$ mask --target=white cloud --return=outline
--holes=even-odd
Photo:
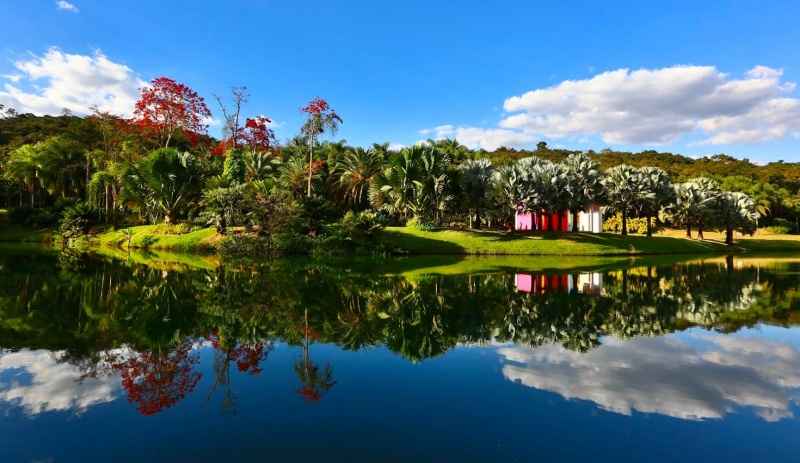
[[[794,417],[790,404],[798,402],[800,386],[800,352],[790,345],[762,338],[750,338],[704,335],[695,335],[690,344],[673,335],[656,338],[640,338],[625,342],[608,337],[601,346],[585,354],[569,351],[560,346],[547,346],[536,349],[506,347],[497,349],[505,361],[502,370],[506,378],[534,388],[555,392],[568,399],[590,400],[607,411],[628,415],[634,410],[644,413],[655,413],[683,419],[718,419],[735,410],[735,406],[750,407],[759,416],[768,421]]]
[[[388,149],[392,151],[398,151],[406,147],[407,146],[400,143],[394,143],[389,145]]]
[[[521,148],[529,145],[538,139],[534,135],[506,129],[489,129],[474,127],[458,127],[451,125],[443,125],[430,129],[425,129],[426,133],[434,133],[433,138],[437,140],[446,138],[455,139],[460,143],[472,149],[483,149],[491,151],[503,146],[508,147]]]
[[[56,48],[50,48],[42,57],[32,55],[31,59],[14,62],[16,72],[9,76],[2,76],[11,82],[6,83],[0,91],[0,104],[13,108],[19,113],[47,114],[58,115],[66,108],[77,114],[87,114],[91,106],[96,105],[100,109],[122,115],[131,115],[135,103],[140,95],[140,88],[147,86],[128,66],[111,61],[99,50],[90,55],[67,54]],[[28,91],[22,89],[19,83],[26,83],[31,87]]]
[[[79,10],[75,5],[63,0],[57,0],[56,3],[57,9],[62,10],[78,13],[80,11]]]
[[[595,67],[590,65],[589,67],[588,65],[588,69],[587,67],[589,73],[594,73],[596,69],[595,68]]]
[[[746,73],[743,79],[733,79],[711,66],[676,66],[669,68],[631,71],[627,69],[605,72],[589,79],[563,82],[552,87],[534,90],[505,100],[504,109],[513,114],[502,119],[499,126],[526,134],[554,138],[598,136],[607,143],[641,144],[657,145],[673,142],[689,134],[698,133],[704,137],[700,144],[754,144],[786,137],[800,129],[800,100],[791,97],[795,84],[781,82],[782,71],[758,65]]]
[[[59,357],[64,354],[41,350],[29,351],[23,350],[0,356],[0,375],[6,379],[0,385],[0,400],[22,408],[25,414],[30,416],[49,411],[68,411],[78,415],[94,405],[110,402],[121,395],[121,385],[119,377],[111,376],[99,378],[87,378],[80,382],[80,375],[71,364],[58,362]]]

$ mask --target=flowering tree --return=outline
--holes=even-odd
[[[128,393],[128,402],[137,404],[137,410],[144,415],[152,415],[160,412],[176,404],[194,389],[203,374],[193,369],[199,361],[199,355],[192,352],[192,343],[187,340],[173,352],[164,352],[159,349],[151,350],[142,350],[136,349],[128,356],[120,356],[112,362],[112,368],[120,373],[122,377],[122,386]]]
[[[202,97],[185,85],[165,77],[160,77],[152,80],[152,87],[141,88],[142,94],[135,106],[134,120],[149,136],[155,139],[160,147],[168,147],[171,140],[176,132],[182,132],[187,136],[192,144],[196,144],[198,135],[206,131],[207,125],[203,124],[203,120],[212,116]]]
[[[220,142],[212,151],[216,154],[223,156],[231,149],[244,145],[248,148],[251,153],[266,153],[272,150],[276,143],[274,132],[268,127],[272,120],[264,116],[258,116],[254,118],[246,118],[244,126],[237,126],[233,133],[234,135],[227,139]]]
[[[305,135],[309,137],[309,164],[308,175],[307,196],[311,197],[312,191],[312,178],[314,170],[313,151],[316,136],[327,131],[334,136],[338,130],[338,125],[344,121],[341,118],[335,111],[331,109],[326,100],[316,96],[306,107],[300,108],[300,112],[308,115],[308,119],[301,128],[301,132]]]

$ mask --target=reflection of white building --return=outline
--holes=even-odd
[[[602,233],[602,212],[599,205],[594,204],[578,214],[578,231],[582,232],[597,233]]]
[[[585,294],[598,295],[602,294],[603,284],[603,277],[602,273],[593,272],[595,273],[582,273],[578,275],[577,291]]]

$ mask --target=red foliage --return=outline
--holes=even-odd
[[[324,167],[325,163],[324,161],[320,161],[316,162],[312,162],[309,168],[304,169],[304,174],[307,176],[310,170],[313,176],[314,175],[318,174],[320,170]]]
[[[211,116],[203,98],[184,84],[178,83],[172,79],[160,77],[152,80],[152,87],[141,88],[142,94],[135,106],[134,120],[149,136],[157,141],[159,146],[166,147],[176,132],[183,132],[195,146],[199,140],[199,135],[206,131],[207,126],[202,123],[203,119]]]
[[[121,372],[123,388],[128,392],[128,403],[138,403],[137,410],[144,415],[152,415],[160,412],[176,404],[192,391],[202,376],[202,373],[194,371],[194,366],[199,360],[199,354],[190,355],[192,344],[187,342],[173,352],[164,354],[160,352],[152,351],[136,352],[128,358],[112,366],[114,370]]]
[[[331,128],[334,133],[338,124],[343,122],[342,118],[334,111],[330,107],[326,100],[316,96],[307,106],[300,108],[300,112],[308,114],[309,118],[302,128],[303,132],[308,133],[312,136],[323,132],[327,128]]]
[[[220,345],[220,341],[219,334],[216,332],[209,335],[208,338],[211,342],[213,348],[222,351],[227,354],[227,358],[236,363],[238,371],[246,373],[249,375],[259,375],[264,369],[260,367],[260,363],[266,360],[270,351],[272,350],[272,343],[267,343],[261,342],[246,344],[239,344],[234,348],[225,348]]]
[[[259,151],[268,152],[275,143],[275,137],[274,132],[267,126],[272,122],[269,118],[262,116],[258,116],[255,118],[247,118],[244,128],[241,129],[241,138],[249,147],[254,152]]]

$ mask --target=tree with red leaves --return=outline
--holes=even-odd
[[[140,100],[136,102],[134,113],[134,120],[151,138],[155,139],[159,147],[167,147],[175,134],[179,132],[185,134],[192,144],[196,145],[200,134],[206,132],[207,126],[202,122],[206,118],[210,118],[211,114],[202,97],[185,85],[165,77],[160,77],[152,80],[152,86],[141,89],[142,93]]]
[[[173,352],[164,353],[160,349],[154,350],[134,351],[126,358],[120,356],[112,365],[113,370],[121,372],[123,388],[128,392],[128,402],[138,404],[137,409],[142,415],[152,415],[160,412],[176,404],[194,389],[203,374],[195,371],[194,367],[199,361],[199,355],[191,353],[193,344],[187,340]]]
[[[312,194],[312,177],[314,168],[313,163],[313,149],[316,136],[327,131],[333,136],[338,130],[338,125],[343,122],[340,116],[333,110],[330,107],[326,100],[316,96],[306,107],[300,108],[300,112],[308,114],[308,119],[301,128],[301,132],[309,137],[309,144],[310,148],[307,195],[309,198]]]

